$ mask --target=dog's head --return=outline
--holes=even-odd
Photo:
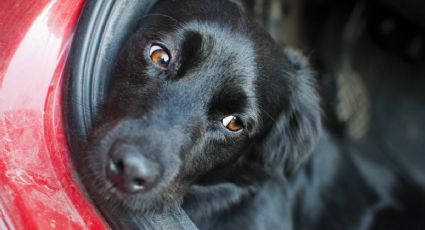
[[[116,70],[105,120],[93,133],[87,154],[87,164],[84,177],[88,189],[132,210],[147,210],[161,208],[172,201],[181,199],[188,187],[201,177],[218,168],[227,166],[247,156],[268,168],[279,167],[286,170],[292,170],[310,150],[320,128],[320,121],[317,97],[312,85],[310,73],[302,57],[291,50],[279,48],[269,35],[244,16],[243,12],[235,3],[225,0],[206,1],[194,0],[171,1],[163,0],[156,5],[141,27],[127,43],[119,59]]]

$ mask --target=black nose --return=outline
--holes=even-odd
[[[114,186],[123,192],[132,193],[142,192],[152,188],[157,181],[160,174],[160,168],[157,162],[144,156],[137,146],[130,144],[121,142],[117,142],[112,147],[109,153],[106,169],[107,176]]]

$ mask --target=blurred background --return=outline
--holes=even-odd
[[[337,137],[350,140],[364,154],[379,152],[398,162],[415,177],[418,182],[425,186],[425,29],[425,0],[347,0],[343,1],[333,0],[245,0],[250,7],[246,10],[280,42],[299,49],[308,57],[312,66],[316,71],[324,114],[324,122],[329,131]]]

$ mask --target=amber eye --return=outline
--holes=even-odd
[[[149,54],[150,58],[152,62],[158,66],[163,68],[167,68],[170,62],[171,57],[167,51],[162,47],[158,45],[153,45],[150,47]]]
[[[228,116],[223,119],[222,120],[222,124],[229,130],[233,132],[236,132],[242,129],[243,128],[243,124],[240,118],[239,118],[235,116]]]

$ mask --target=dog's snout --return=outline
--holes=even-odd
[[[109,179],[115,187],[123,192],[130,193],[134,193],[147,191],[155,185],[160,175],[160,168],[158,162],[147,157],[144,154],[137,146],[128,143],[116,142],[109,152],[106,167],[106,172]]]

